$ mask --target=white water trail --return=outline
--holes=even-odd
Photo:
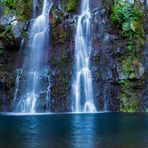
[[[90,64],[91,44],[91,20],[91,15],[90,11],[89,0],[81,0],[81,13],[78,17],[76,29],[75,42],[75,75],[73,89],[73,106],[72,108],[73,112],[96,112],[96,109],[94,103],[93,96],[92,77],[90,69]]]
[[[38,0],[32,0],[33,8],[33,18],[35,18],[37,14],[36,15],[36,11]]]
[[[29,58],[28,64],[29,62],[29,69],[27,73],[27,78],[26,91],[19,101],[16,107],[16,112],[27,113],[35,113],[39,110],[38,105],[39,107],[41,88],[41,79],[44,69],[47,65],[44,64],[47,62],[44,58],[47,53],[49,45],[49,36],[50,28],[49,23],[50,25],[49,18],[49,12],[51,8],[52,4],[52,1],[44,0],[42,12],[42,14],[36,18],[33,24],[30,32],[29,43],[30,50],[28,51],[30,52],[29,55],[28,60]],[[50,85],[48,85],[47,92],[48,97],[46,97],[46,107],[49,102],[49,93]],[[48,78],[48,83],[50,83],[49,76]],[[49,108],[46,108],[46,112],[48,110],[49,112]]]
[[[12,104],[16,105],[15,104],[18,94],[19,87],[20,81],[20,80],[23,70],[21,69],[17,69],[16,72],[16,77],[15,86],[15,90],[13,102],[15,102]]]

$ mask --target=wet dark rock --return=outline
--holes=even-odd
[[[143,111],[148,110],[148,15],[146,15],[146,17],[144,21],[145,37],[144,52],[144,61],[145,75],[144,90],[143,101],[144,107]],[[145,4],[147,9],[145,9],[145,13],[148,14],[148,6],[146,5],[146,1]]]
[[[15,21],[16,21],[16,17],[12,14],[10,13],[8,14],[1,19],[1,25],[5,26],[8,25],[9,25]]]
[[[23,31],[26,24],[23,22],[17,22],[17,21],[13,23],[12,26],[12,30],[13,34],[16,39],[20,37],[22,32]]]
[[[93,82],[93,88],[96,108],[100,111],[104,111],[106,102],[108,106],[106,110],[115,112],[124,111],[143,111],[148,110],[148,44],[148,28],[147,15],[144,20],[145,38],[146,38],[144,47],[145,51],[141,47],[138,51],[133,52],[129,52],[127,48],[127,43],[128,41],[121,36],[119,28],[113,25],[110,18],[111,12],[111,8],[113,4],[113,0],[91,0],[92,24],[91,22],[92,42],[91,67]],[[74,61],[74,43],[75,23],[77,20],[77,14],[79,14],[79,9],[73,12],[68,12],[64,9],[66,1],[62,0],[63,4],[59,8],[59,1],[55,0],[50,14],[49,15],[51,31],[49,62],[51,81],[51,92],[50,109],[54,112],[60,112],[71,111],[72,94],[71,90],[73,86],[71,86]],[[13,74],[16,68],[20,68],[23,64],[23,61],[25,54],[23,50],[19,49],[19,44],[21,39],[27,40],[27,37],[30,27],[34,20],[32,19],[24,22],[20,21],[16,22],[16,18],[12,15],[9,14],[3,18],[0,26],[0,55],[2,55],[0,59],[0,110],[4,111],[11,110],[15,84],[15,75]],[[46,91],[41,94],[40,104],[43,112],[46,108],[45,100]],[[37,15],[41,13],[42,0],[39,0],[37,6]],[[26,77],[24,73],[21,78],[22,84],[19,95],[21,93],[21,88],[25,87]],[[3,36],[1,34],[5,31],[8,26],[11,26],[10,32]],[[47,87],[46,78],[42,88]],[[130,61],[130,57],[136,59],[134,63]],[[146,15],[147,10],[144,9]],[[143,86],[144,81],[145,83],[144,89]],[[5,76],[5,81],[2,80]],[[132,64],[126,64],[130,62]]]
[[[5,72],[1,72],[0,75],[0,84],[1,86],[7,88],[5,89],[9,89],[12,88],[15,84],[15,76],[11,73]]]

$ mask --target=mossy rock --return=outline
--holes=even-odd
[[[137,90],[140,89],[137,87],[143,87],[141,86],[142,82],[140,85],[140,81],[136,82],[135,82],[128,80],[126,81],[125,82],[121,84],[120,100],[121,104],[120,102],[120,111],[123,112],[136,112],[140,111],[141,100],[140,95],[139,95]]]
[[[55,8],[53,8],[50,14],[50,18],[51,30],[53,40],[55,44],[59,43],[63,44],[65,41],[69,40],[69,39],[71,35],[70,32],[71,34],[71,28],[69,23],[65,21],[66,19],[62,11]],[[67,30],[68,28],[68,32]],[[66,23],[68,24],[65,24]]]
[[[14,50],[18,49],[19,45],[14,36],[12,30],[12,26],[11,25],[7,25],[5,28],[5,29],[0,35],[0,39],[3,44],[5,50],[6,49]]]
[[[17,19],[22,20],[27,20],[31,18],[32,14],[32,0],[6,0],[5,3],[5,15],[7,15],[8,13],[15,14],[13,15],[17,17]]]
[[[141,65],[139,57],[132,55],[128,57],[122,61],[122,68],[121,73],[125,79],[138,79],[143,77],[144,73],[144,68],[142,64]]]
[[[129,2],[122,0],[114,0],[114,3],[112,7],[111,17],[110,17],[113,24],[119,31],[121,34],[122,38],[126,39],[128,43],[127,45],[127,49],[130,51],[134,51],[132,50],[138,51],[143,47],[144,43],[144,33],[143,22],[144,12],[141,11],[144,6],[140,2],[139,0],[137,2],[136,0],[134,4],[127,3]],[[130,41],[130,45],[129,43]]]
[[[123,58],[121,62],[121,67],[119,84],[120,86],[120,111],[123,112],[139,112],[141,108],[143,91],[144,85],[144,81],[145,73],[144,68],[142,64],[143,63],[140,63],[141,60],[140,55],[134,55],[136,54],[132,52],[130,55],[125,55],[121,58]]]
[[[71,12],[75,12],[78,5],[80,1],[81,0],[65,0],[67,1],[63,0],[62,3],[63,6],[65,11],[70,13]]]

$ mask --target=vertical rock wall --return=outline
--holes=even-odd
[[[147,110],[148,104],[147,100],[148,92],[148,77],[147,79],[148,71],[147,60],[148,55],[147,48],[148,50],[147,35],[148,31],[147,26],[147,9],[143,7],[139,10],[146,16],[143,16],[143,20],[145,36],[145,42],[144,46],[133,46],[129,43],[128,39],[123,37],[121,28],[112,22],[111,16],[113,12],[113,5],[116,0],[95,0],[91,0],[92,24],[91,23],[92,35],[92,50],[91,67],[93,78],[93,86],[95,102],[97,109],[100,111],[106,110],[111,111],[133,112],[138,111],[143,111]],[[62,112],[71,111],[72,94],[71,90],[72,86],[72,78],[74,59],[74,40],[76,20],[80,7],[80,0],[55,0],[49,17],[51,24],[51,28],[50,49],[49,62],[51,81],[51,100],[50,107],[52,112]],[[0,25],[0,102],[0,111],[11,111],[15,86],[15,69],[22,67],[25,54],[25,50],[19,49],[20,39],[23,38],[27,41],[28,27],[31,21],[24,20],[25,16],[21,22],[23,21],[24,25],[20,27],[20,32],[18,36],[18,29],[12,29],[13,25],[8,23],[10,25]],[[39,0],[37,7],[38,13],[39,14],[41,10],[42,1]],[[7,45],[7,40],[11,40],[12,45]],[[28,19],[32,17],[27,15]],[[132,42],[136,42],[136,40],[131,40]],[[27,4],[30,4],[29,0]]]

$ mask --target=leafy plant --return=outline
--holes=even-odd
[[[133,51],[134,50],[134,46],[132,42],[129,42],[128,41],[127,46],[128,51]]]
[[[75,11],[76,6],[77,8],[78,0],[67,0],[65,7],[66,11],[71,12]]]
[[[16,0],[4,0],[4,4],[5,6],[10,8],[14,8]]]
[[[19,20],[25,20],[31,17],[32,11],[32,1],[30,0],[4,0],[5,10],[4,14],[5,13],[6,16],[8,13],[11,13],[15,15]]]
[[[136,47],[136,43],[143,45],[144,36],[144,32],[143,28],[142,19],[144,15],[142,11],[141,13],[141,3],[139,2],[134,3],[136,4],[131,4],[122,0],[115,0],[112,9],[111,19],[114,25],[118,27],[120,29],[121,33],[121,34],[124,38],[128,39],[128,42],[127,47],[129,51],[133,50],[134,44]]]

